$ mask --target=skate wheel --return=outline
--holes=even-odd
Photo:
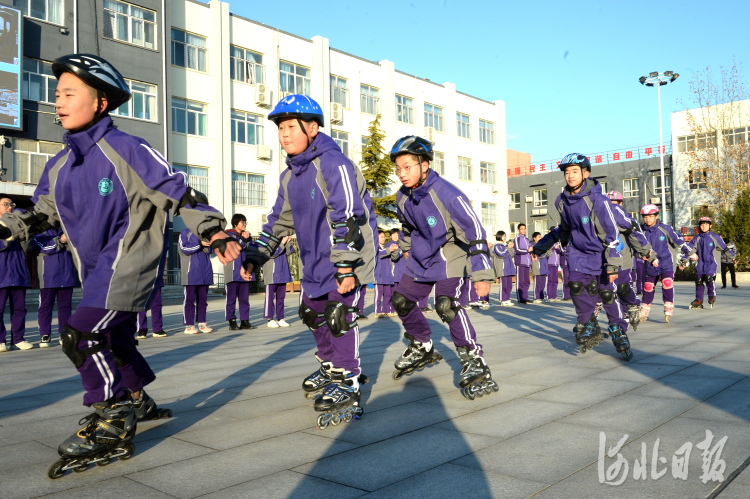
[[[327,428],[328,424],[327,422],[324,422],[324,415],[320,415],[317,419],[317,425],[318,429],[323,430],[326,428]]]
[[[492,385],[491,387],[492,391],[497,392],[499,391],[499,386],[496,382],[492,381]]]
[[[51,464],[47,470],[47,474],[48,478],[53,479],[57,479],[63,476],[64,472],[62,468],[66,465],[66,460],[60,459]]]
[[[84,461],[74,468],[73,467],[73,472],[80,473],[84,472],[89,469],[89,463],[88,461]]]
[[[484,394],[484,390],[482,386],[480,385],[473,385],[470,388],[476,397],[480,397],[481,398]]]
[[[629,362],[633,357],[633,355],[632,351],[629,350],[625,352],[622,352],[622,355],[625,361]]]
[[[344,417],[344,422],[348,423],[351,422],[354,417],[353,411],[347,411]]]
[[[330,422],[331,425],[336,426],[341,422],[341,417],[339,416],[334,415]]]
[[[135,446],[131,444],[124,447],[124,448],[126,452],[118,458],[121,460],[127,460],[129,459],[134,455],[135,451]]]
[[[469,400],[473,401],[474,399],[475,401],[475,395],[467,388],[463,388],[461,391],[462,395]]]
[[[584,354],[588,351],[586,350],[588,350],[586,345],[581,345],[580,350],[581,353]]]
[[[96,465],[101,467],[109,465],[112,461],[112,457],[109,457],[98,460],[95,463]]]
[[[397,370],[392,374],[392,379],[396,381],[400,380],[403,377],[404,373],[403,371]]]

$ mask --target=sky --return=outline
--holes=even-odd
[[[750,83],[750,4],[743,0],[713,2],[686,0],[675,2],[661,0],[595,1],[508,1],[480,2],[465,0],[356,2],[343,0],[337,2],[229,0],[230,12],[306,38],[318,35],[328,38],[331,47],[371,60],[392,60],[398,70],[437,82],[453,82],[458,90],[489,101],[502,100],[506,103],[507,148],[530,153],[534,162],[561,157],[570,152],[592,153],[659,143],[657,90],[638,83],[638,78],[651,72],[671,70],[681,75],[675,82],[662,87],[663,139],[670,144],[670,113],[695,106],[689,86],[695,74],[708,68],[718,76],[720,68],[742,63],[743,80]]]

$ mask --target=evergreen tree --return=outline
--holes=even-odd
[[[725,210],[721,212],[720,221],[720,225],[717,232],[722,236],[734,242],[737,247],[737,252],[738,270],[744,270],[750,267],[750,188],[742,191],[735,201],[733,211]]]
[[[362,158],[360,162],[360,167],[370,193],[376,215],[383,218],[396,219],[396,193],[387,196],[388,187],[392,184],[391,176],[394,172],[394,166],[382,145],[386,135],[380,127],[381,114],[378,114],[368,127],[369,136],[367,142],[362,149]]]

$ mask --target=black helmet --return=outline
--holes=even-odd
[[[121,74],[109,63],[101,57],[89,54],[72,54],[55,59],[52,65],[52,70],[57,80],[65,72],[69,72],[78,77],[90,86],[105,93],[108,101],[108,108],[101,113],[112,111],[131,99],[131,93],[127,84]]]
[[[565,156],[561,161],[558,166],[560,170],[564,171],[567,166],[577,165],[580,166],[581,170],[586,169],[591,173],[591,165],[590,161],[587,156],[579,153],[572,153]]]
[[[418,156],[423,156],[427,157],[429,161],[433,161],[434,155],[431,142],[418,136],[410,135],[397,140],[393,146],[390,153],[390,159],[393,163],[397,157],[403,154],[412,154]]]

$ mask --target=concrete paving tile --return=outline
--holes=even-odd
[[[242,499],[246,498],[271,499],[284,499],[288,498],[301,499],[317,499],[325,497],[333,497],[343,499],[362,497],[366,492],[310,476],[286,470],[214,492],[200,497],[208,499]]]
[[[508,401],[521,398],[533,393],[544,390],[548,387],[538,385],[534,385],[512,381],[516,378],[508,378],[498,381],[499,388],[498,392],[493,392],[489,395],[478,397],[473,401],[468,400],[456,389],[444,392],[439,395],[422,400],[422,402],[447,407],[463,408],[469,406],[473,412],[489,407],[495,406]]]
[[[642,386],[630,392],[635,395],[658,398],[672,398],[681,399],[704,400],[720,392],[738,381],[737,376],[731,377],[704,377],[689,375],[685,375],[685,371],[682,371]]]
[[[581,367],[572,362],[548,367],[513,376],[506,378],[509,382],[516,382],[534,385],[555,386],[576,380],[593,376],[602,371],[602,368],[590,367]]]
[[[686,368],[685,366],[661,364],[631,362],[626,364],[622,364],[596,375],[598,379],[629,381],[646,383],[663,377]]]
[[[78,487],[44,496],[47,499],[99,499],[103,497],[116,497],[119,499],[141,499],[145,498],[154,499],[168,499],[173,497],[123,477],[114,478]]]
[[[319,461],[294,468],[295,471],[363,490],[374,491],[458,458],[484,447],[495,443],[497,439],[474,435],[463,435],[457,431],[437,428],[425,428],[401,436],[354,449]],[[360,472],[343,474],[341,470],[351,466],[355,462]],[[419,449],[418,452],[405,453],[404,449]],[[395,456],[404,456],[403,460]]]
[[[528,399],[543,400],[552,402],[573,403],[588,406],[596,404],[612,398],[641,386],[641,382],[632,382],[601,379],[595,377],[592,377],[570,382],[560,386],[556,386],[543,391],[537,392],[529,395]]]
[[[48,462],[51,456],[54,457],[50,452],[50,448],[38,442],[32,441],[24,442],[0,447],[0,459],[3,469],[7,470],[11,470],[42,462]]]
[[[720,422],[730,422],[740,424],[750,424],[750,404],[748,401],[748,392],[742,389],[736,390],[731,387],[706,400],[686,413],[685,416],[698,419]]]

